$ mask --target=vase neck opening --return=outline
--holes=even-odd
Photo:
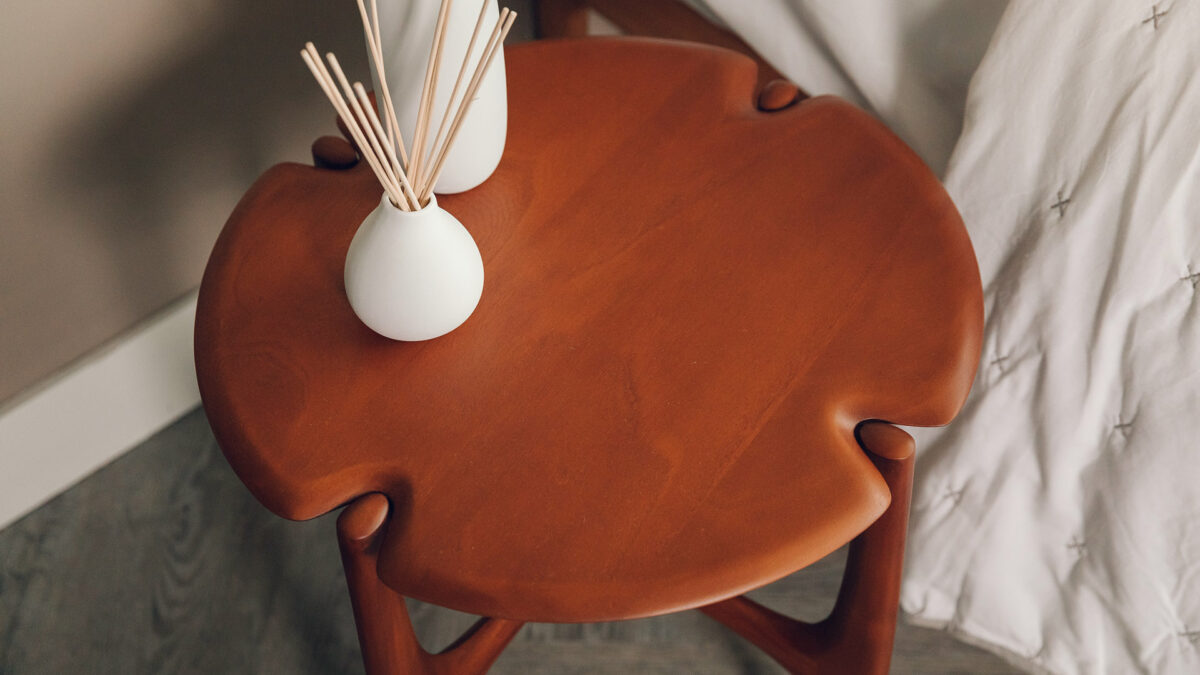
[[[419,214],[431,210],[436,210],[438,207],[436,196],[432,194],[415,210],[406,210],[399,207],[391,201],[389,196],[386,192],[381,196],[380,207],[383,211],[412,215]]]

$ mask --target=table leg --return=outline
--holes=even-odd
[[[587,3],[583,0],[534,0],[534,11],[538,32],[538,38],[554,38],[583,37],[587,35]]]
[[[498,619],[482,618],[465,635],[439,654],[431,654],[423,649],[416,638],[403,598],[380,581],[377,572],[378,551],[388,517],[390,503],[383,494],[373,493],[359,498],[343,510],[337,522],[338,539],[367,675],[409,674],[420,675],[469,675],[485,673],[522,626],[523,622]]]
[[[890,662],[899,605],[899,591],[913,474],[913,440],[907,433],[889,424],[872,422],[861,426],[855,435],[891,490],[891,503],[882,516],[851,543],[843,579],[835,607],[827,619],[814,624],[797,621],[741,596],[705,607],[700,610],[758,646],[792,673],[867,674],[887,674]]]

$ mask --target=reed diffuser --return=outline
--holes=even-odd
[[[458,327],[470,316],[480,299],[483,285],[483,262],[472,236],[455,217],[439,207],[432,193],[478,90],[517,15],[506,8],[501,11],[473,69],[469,68],[491,0],[484,0],[470,41],[437,131],[431,135],[431,122],[448,16],[452,0],[442,0],[421,93],[412,148],[406,148],[387,85],[376,0],[368,12],[363,0],[357,0],[369,54],[381,82],[374,107],[361,82],[349,83],[334,53],[326,53],[327,67],[310,41],[300,53],[384,190],[379,206],[360,224],[347,253],[344,274],[347,296],[356,315],[372,330],[394,340],[415,341],[436,338]]]
[[[402,129],[413,129],[420,110],[421,93],[426,85],[425,70],[428,55],[435,37],[439,4],[437,0],[375,0],[382,37],[380,62],[386,66],[386,79],[372,66],[376,91],[381,91],[385,79],[396,105],[396,114]],[[472,110],[460,126],[458,140],[449,151],[434,191],[438,196],[469,190],[481,184],[491,175],[501,159],[507,136],[507,92],[505,54],[500,50],[481,80],[472,102]],[[482,23],[479,40],[484,40],[499,20],[499,9],[494,2],[481,11],[477,0],[455,0],[446,13],[444,35],[439,43],[444,65],[435,86],[429,125],[431,134],[437,133],[451,122],[442,115],[461,68],[454,67],[466,60],[474,27]],[[468,76],[483,52],[475,47],[470,57]],[[416,137],[409,137],[410,143],[416,144]]]

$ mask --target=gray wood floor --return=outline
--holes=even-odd
[[[202,411],[197,410],[22,520],[0,532],[0,674],[56,673],[289,673],[361,673],[362,668],[330,516],[303,523],[286,522],[270,514],[249,496],[218,451]],[[526,626],[492,671],[500,674],[643,673],[754,674],[783,672],[759,651],[695,611],[667,617],[607,624]],[[932,674],[957,673],[988,674],[1017,672],[998,659],[935,631],[901,626],[892,672]],[[803,618],[818,619],[833,603],[842,564],[842,553],[754,594],[761,602]],[[474,618],[429,606],[413,604],[414,620],[426,646],[448,644]]]

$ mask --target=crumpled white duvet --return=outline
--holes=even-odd
[[[968,85],[1008,0],[687,0],[743,37],[756,51],[811,94],[836,94],[875,114],[914,149],[938,175],[942,175],[960,130]]]
[[[1030,671],[1069,674],[1200,672],[1200,0],[1095,0],[1067,2],[1015,0],[1007,6],[971,83],[961,132],[944,172],[946,186],[962,213],[978,254],[987,302],[986,339],[975,388],[960,417],[947,429],[918,434],[918,465],[901,606],[915,621],[938,626],[1002,654]],[[812,59],[833,62],[850,88],[936,167],[944,143],[886,95],[887,85],[879,82],[888,53],[867,45],[849,61],[830,54],[853,43],[853,27],[836,19],[883,3],[792,0],[708,0],[717,15],[802,85]],[[921,82],[920,65],[892,64],[896,76]]]

